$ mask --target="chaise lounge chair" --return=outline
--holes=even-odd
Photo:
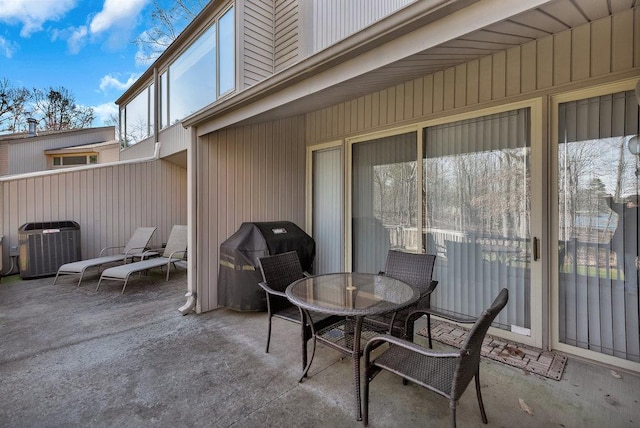
[[[153,258],[146,258],[143,254],[143,260],[136,262],[113,267],[104,270],[99,280],[96,291],[99,289],[102,280],[109,280],[124,281],[122,292],[123,295],[129,278],[131,274],[144,271],[153,268],[167,266],[167,272],[166,279],[169,280],[169,273],[171,265],[178,261],[182,260],[186,257],[187,247],[187,225],[174,225],[170,234],[162,256]],[[157,254],[153,249],[145,253],[148,254]]]
[[[109,263],[122,262],[126,263],[136,257],[141,257],[145,250],[153,234],[157,228],[155,227],[138,227],[125,246],[114,246],[106,247],[101,250],[99,257],[65,264],[59,267],[53,284],[55,285],[57,280],[60,275],[66,275],[79,274],[78,286],[80,286],[84,273],[88,268],[98,266]],[[104,255],[109,250],[117,249],[122,248],[121,253],[112,255]]]

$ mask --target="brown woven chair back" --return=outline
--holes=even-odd
[[[508,290],[503,288],[493,302],[491,306],[482,313],[470,330],[468,336],[461,349],[461,357],[458,363],[454,376],[451,394],[453,400],[458,400],[474,376],[478,371],[480,361],[482,344],[486,334],[490,326],[498,314],[506,305],[508,301]]]
[[[436,256],[431,254],[420,254],[406,253],[395,250],[389,250],[385,267],[385,275],[389,276],[419,288],[421,294],[425,293],[428,289],[431,281]]]
[[[259,262],[261,266],[264,281],[274,290],[284,292],[288,285],[297,280],[303,278],[304,274],[298,257],[295,251],[288,252],[260,258]]]
[[[436,256],[432,254],[422,254],[406,253],[391,249],[388,253],[385,269],[385,275],[389,276],[414,286],[418,288],[421,298],[416,304],[412,305],[415,309],[428,309],[430,306],[430,296],[437,286],[437,281],[432,281],[432,277]],[[403,322],[406,316],[403,315],[398,318],[398,322]]]

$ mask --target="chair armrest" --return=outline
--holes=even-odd
[[[287,298],[286,294],[283,292],[278,291],[274,290],[267,285],[266,282],[259,282],[258,285],[262,288],[269,294],[276,295],[282,297]]]
[[[147,251],[146,247],[135,247],[130,249],[125,253],[125,257],[127,258],[134,255],[140,255],[142,256]],[[138,251],[141,250],[143,251]]]
[[[417,303],[414,303],[414,305],[424,300],[429,300],[431,295],[435,290],[437,285],[438,285],[438,281],[432,280],[429,284],[428,288],[427,289],[424,293],[421,293],[421,295]],[[427,309],[425,308],[419,308],[422,309]]]
[[[126,246],[124,245],[120,245],[118,246],[109,246],[102,248],[99,254],[99,257],[102,257],[104,252],[111,249],[123,248]]]
[[[461,315],[453,312],[439,309],[428,308],[424,308],[415,310],[409,313],[405,321],[405,333],[408,329],[409,324],[413,322],[418,318],[423,315],[431,316],[431,315],[439,317],[454,322],[462,324],[472,324],[476,322],[477,318],[475,317]]]
[[[370,354],[372,350],[385,343],[398,346],[420,354],[425,356],[437,358],[459,358],[466,351],[460,350],[444,352],[426,348],[409,341],[387,334],[375,336],[368,341],[364,349],[364,354],[365,366],[368,366],[370,361]]]
[[[177,260],[182,259],[185,257],[174,257],[175,254],[179,254],[181,253],[185,254],[188,252],[185,250],[179,250],[172,252],[169,256],[169,262],[171,262],[174,258]]]
[[[145,248],[145,250],[141,255],[141,260],[144,260],[150,256],[156,254],[156,255],[163,251],[163,248]]]

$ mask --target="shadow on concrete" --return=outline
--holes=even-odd
[[[351,427],[362,426],[355,420],[351,362],[336,352],[319,346],[308,380],[297,383],[301,368],[298,327],[275,319],[271,352],[265,355],[266,313],[239,313],[225,308],[198,315],[182,316],[177,309],[185,303],[186,273],[181,270],[166,283],[160,271],[131,281],[124,296],[119,283],[105,283],[95,292],[97,278],[88,277],[79,288],[73,278],[63,278],[53,287],[53,277],[26,281],[5,277],[0,284],[0,425],[10,427],[85,426],[204,426],[227,427],[274,426]],[[482,360],[481,383],[490,426],[500,427],[557,426],[571,427],[632,426],[640,423],[640,377],[617,370],[615,377],[610,369],[570,359],[561,381],[547,379],[494,361]],[[448,401],[416,385],[403,386],[401,380],[388,373],[381,373],[372,383],[370,425],[375,427],[448,426]],[[473,387],[468,389],[459,403],[458,426],[482,426]],[[523,410],[520,399],[533,411],[532,415]]]

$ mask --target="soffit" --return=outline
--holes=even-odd
[[[381,67],[342,81],[330,87],[318,91],[314,91],[265,111],[257,109],[256,113],[236,123],[245,124],[288,117],[318,110],[368,94],[476,59],[558,33],[635,7],[638,0],[555,0],[474,31],[444,42]]]

